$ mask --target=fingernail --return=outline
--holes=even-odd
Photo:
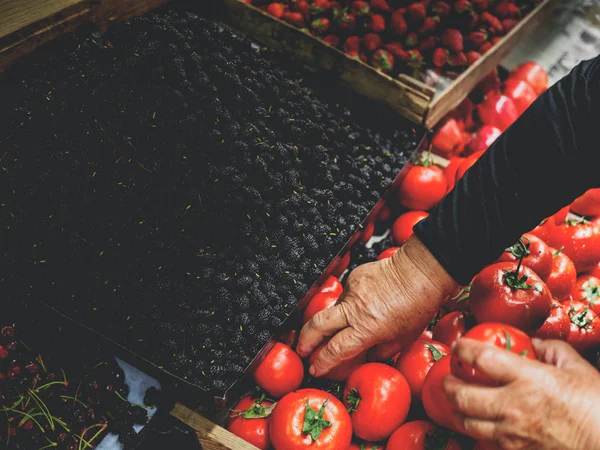
[[[309,369],[309,373],[313,376],[316,376],[316,371],[317,373],[316,367],[313,365],[311,365]]]

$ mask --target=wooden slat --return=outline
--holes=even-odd
[[[49,0],[45,1],[35,0],[0,0],[0,38],[4,37],[35,23],[53,16],[61,11],[86,2],[81,0]]]
[[[221,450],[225,449],[240,450],[257,450],[257,448],[219,426],[213,423],[191,409],[177,402],[170,414],[196,431],[200,443],[203,450]]]
[[[92,20],[101,31],[105,31],[111,22],[119,21],[123,21],[146,13],[168,2],[170,0],[100,0],[93,12]]]

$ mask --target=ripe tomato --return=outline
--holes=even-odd
[[[365,226],[363,231],[361,234],[360,238],[361,242],[366,243],[370,240],[374,233],[375,229],[375,223],[372,221]]]
[[[296,328],[292,328],[290,329],[285,331],[281,333],[277,340],[280,342],[293,348],[296,343],[299,334],[299,330]]]
[[[354,443],[350,446],[348,450],[385,450],[384,446],[376,444],[364,442],[359,444]]]
[[[556,250],[550,247],[550,251],[553,253],[552,271],[549,277],[545,282],[550,290],[553,297],[560,301],[564,301],[568,298],[576,280],[576,269],[571,259],[560,250]]]
[[[315,315],[319,312],[334,306],[340,296],[333,293],[329,293],[319,292],[313,296],[303,313],[303,324],[305,324]]]
[[[339,279],[333,276],[329,276],[321,286],[320,292],[325,293],[332,293],[333,295],[337,295],[338,298],[343,292],[343,287]]]
[[[546,241],[551,246],[555,248],[562,248],[564,253],[571,259],[579,273],[587,272],[593,269],[596,264],[600,261],[600,225],[586,222],[575,222],[570,220],[565,223],[550,228]]]
[[[477,87],[482,93],[486,95],[491,92],[498,91],[501,86],[501,81],[499,77],[496,69],[487,74],[479,83]]]
[[[511,73],[510,78],[513,78],[523,80],[531,86],[538,96],[547,90],[548,86],[548,75],[544,68],[534,62],[530,61],[524,63],[518,67]]]
[[[574,201],[570,206],[571,211],[577,214],[585,216],[600,216],[600,187],[595,189],[590,189],[580,197]]]
[[[582,276],[578,278],[571,291],[571,296],[573,300],[582,302],[588,304],[591,309],[597,314],[600,313],[600,279],[593,276]]]
[[[394,223],[391,230],[393,242],[397,245],[402,245],[407,242],[410,237],[414,234],[413,229],[416,224],[430,215],[424,211],[409,211],[399,216]]]
[[[597,315],[587,305],[582,302],[572,301],[565,305],[571,322],[569,334],[567,341],[574,349],[582,353],[600,345],[600,320]]]
[[[425,161],[418,165],[412,166],[407,173],[400,186],[399,193],[399,201],[405,207],[412,210],[428,210],[436,206],[446,193],[447,183],[442,169],[437,166],[433,165],[429,161]]]
[[[514,101],[518,114],[520,115],[536,100],[538,96],[533,88],[529,84],[522,80],[517,78],[510,78],[505,81],[504,86],[503,93]]]
[[[413,401],[420,401],[424,382],[426,376],[431,367],[439,360],[450,353],[450,348],[439,342],[428,340],[418,340],[403,350],[394,367],[404,376],[410,388]]]
[[[548,218],[543,221],[539,225],[528,233],[536,236],[545,242],[548,243],[547,239],[551,231],[555,226],[554,222],[553,222],[552,218]]]
[[[315,389],[302,389],[288,394],[279,401],[274,409],[269,422],[269,427],[272,444],[275,450],[295,450],[309,448],[315,448],[323,450],[334,450],[345,449],[349,447],[352,439],[352,425],[350,417],[343,405],[338,399],[323,391]]]
[[[483,154],[483,151],[472,154],[463,161],[457,170],[456,174],[456,178],[455,182],[457,183],[463,177],[467,170],[469,170],[477,161]]]
[[[493,264],[485,268],[474,278],[470,296],[472,313],[478,323],[493,322],[502,322],[528,332],[533,332],[543,324],[549,315],[552,303],[552,298],[549,290],[542,280],[528,267],[518,267],[518,263],[503,262]]]
[[[502,323],[482,323],[474,327],[466,333],[463,337],[494,345],[498,347],[532,360],[536,359],[535,351],[529,336],[520,330]],[[453,374],[465,381],[471,383],[494,386],[498,384],[471,366],[460,361],[457,357],[453,355],[451,369]]]
[[[447,156],[453,153],[456,149],[463,141],[461,128],[459,126],[457,122],[454,118],[448,118],[439,126],[432,139],[432,144],[435,151],[443,156]]]
[[[344,389],[344,403],[348,408],[351,416],[354,434],[361,439],[369,441],[379,441],[388,437],[407,417],[411,402],[410,388],[406,380],[400,372],[393,368],[381,363],[368,363],[353,372],[348,380]]]
[[[387,222],[391,217],[392,212],[390,207],[386,205],[384,205],[380,210],[377,216],[377,219],[382,222]]]
[[[597,278],[600,278],[600,261],[592,270],[590,274],[591,275]]]
[[[386,450],[426,450],[430,449],[449,450],[461,450],[462,448],[458,441],[452,438],[448,431],[438,427],[430,422],[419,420],[407,422],[395,431],[391,436],[387,443]]]
[[[447,182],[447,192],[449,192],[454,188],[456,180],[456,175],[457,171],[460,166],[465,160],[465,158],[460,157],[456,157],[451,159],[449,163],[444,170],[444,174],[446,178]]]
[[[366,362],[366,352],[364,352],[359,355],[349,360],[345,361],[325,375],[322,377],[333,381],[342,382],[346,381],[355,370]],[[309,357],[309,364],[312,365],[317,358],[320,352],[327,344],[329,340],[327,340],[320,345],[313,351]]]
[[[250,396],[246,396],[239,401],[230,414],[228,419],[227,430],[262,450],[268,450],[271,446],[268,427],[268,418],[272,411],[273,407],[273,402],[261,398],[254,400]]]
[[[535,337],[543,339],[556,339],[566,341],[569,334],[571,322],[568,314],[565,308],[562,304],[556,302],[553,303],[550,315],[544,324],[535,333]]]
[[[493,93],[489,93],[482,103],[477,108],[480,120],[483,124],[493,126],[504,132],[519,116],[516,106],[512,99],[504,95]]]
[[[458,286],[445,300],[443,306],[444,309],[451,312],[454,311],[468,311],[470,307],[470,294],[471,286],[470,284],[467,286]]]
[[[552,253],[547,244],[533,234],[526,234],[521,238],[527,248],[524,250],[522,245],[518,243],[506,249],[496,262],[513,262],[518,260],[523,257],[522,264],[532,270],[545,282],[552,272],[552,262],[553,258]]]
[[[473,138],[465,148],[465,155],[468,156],[477,153],[486,151],[491,145],[502,133],[499,129],[494,126],[488,125],[483,125],[477,132]]]
[[[450,348],[471,328],[476,324],[470,313],[463,311],[456,311],[448,314],[439,321],[433,331],[433,339],[445,345]]]
[[[257,384],[261,386],[264,390],[274,397],[279,398],[299,388],[302,383],[304,375],[304,368],[301,358],[288,346],[278,342],[273,347],[254,372],[254,378]]]
[[[380,261],[384,259],[391,258],[399,249],[400,251],[400,247],[391,247],[381,252],[376,261]]]
[[[442,382],[451,372],[450,366],[451,364],[451,356],[445,356],[433,365],[426,376],[422,392],[422,401],[426,412],[430,419],[435,423],[450,430],[459,431],[453,419],[453,408],[447,399],[442,387]]]

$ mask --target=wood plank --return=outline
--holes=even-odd
[[[107,27],[113,22],[120,22],[146,13],[168,2],[170,0],[100,0],[97,4],[93,11],[92,17],[92,21],[96,24],[100,31],[106,31]]]
[[[203,450],[221,450],[225,449],[240,450],[257,450],[257,448],[200,415],[191,409],[177,402],[170,414],[196,431],[198,436],[199,441]]]
[[[0,38],[4,37],[19,30],[37,22],[52,16],[68,8],[81,4],[87,3],[87,0],[48,0],[44,1],[36,0],[0,0]]]

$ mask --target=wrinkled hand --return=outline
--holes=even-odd
[[[470,385],[451,375],[446,378],[443,386],[448,399],[457,411],[455,418],[465,433],[477,439],[495,442],[499,448],[515,450],[528,449],[592,450],[600,448],[600,374],[567,344],[560,341],[545,341],[533,339],[539,361],[533,361],[495,347],[468,339],[461,339],[454,350],[455,355],[493,379],[501,383],[501,387],[485,387]]]
[[[337,305],[315,315],[303,328],[300,335],[297,350],[302,357],[308,356],[328,335],[333,337],[310,368],[310,373],[314,376],[324,375],[342,362],[358,355],[376,344],[394,342],[377,353],[381,359],[394,356],[402,346],[418,337],[436,312],[444,298],[454,287],[455,283],[421,242],[414,235],[392,258],[359,266],[349,275],[344,292]]]

